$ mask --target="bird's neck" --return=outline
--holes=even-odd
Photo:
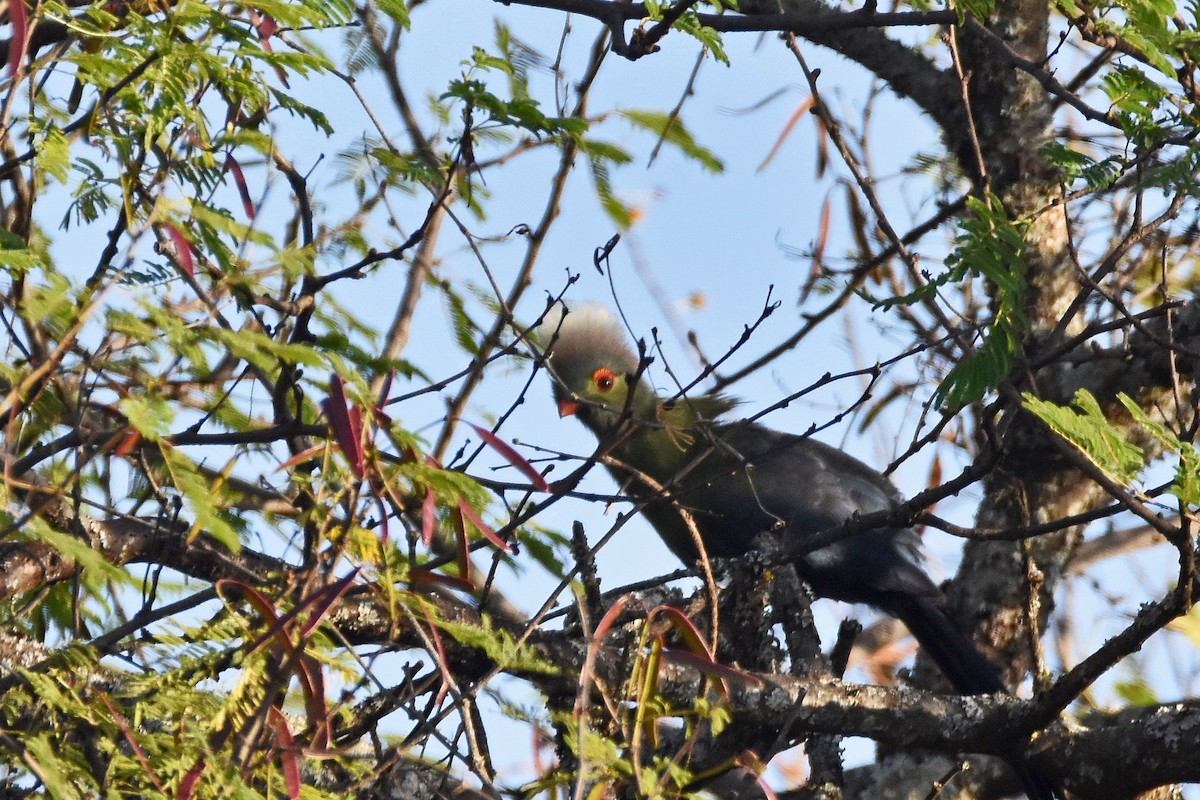
[[[646,474],[660,482],[667,482],[687,460],[687,454],[697,442],[700,426],[705,418],[702,409],[685,399],[662,401],[645,382],[638,384],[628,409],[594,408],[584,421],[602,441],[611,445],[610,455],[617,461]]]

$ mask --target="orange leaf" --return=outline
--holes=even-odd
[[[119,457],[125,457],[135,450],[142,440],[142,435],[138,431],[131,429],[127,429],[121,436],[121,440],[113,450],[113,455]]]
[[[305,450],[293,456],[281,464],[275,471],[280,472],[286,471],[299,464],[309,460],[319,453],[324,449],[325,445],[316,445]]]
[[[759,784],[762,793],[766,800],[777,800],[777,796],[767,784],[763,776],[767,767],[758,757],[753,751],[747,750],[735,758],[734,762],[745,769],[749,770],[755,777]]]
[[[815,98],[810,94],[798,107],[788,119],[768,154],[757,168],[755,172],[761,172],[766,168],[778,153],[803,115],[811,109],[815,103]]]
[[[678,609],[670,606],[660,605],[651,610],[649,617],[664,615],[681,636],[689,649],[699,657],[712,661],[715,660],[704,638],[691,619]]]
[[[626,607],[633,598],[632,595],[624,595],[617,600],[602,617],[600,621],[597,625],[593,634],[593,642],[599,642],[606,636],[609,630]]]

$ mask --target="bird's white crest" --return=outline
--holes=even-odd
[[[620,360],[627,371],[632,372],[637,369],[638,359],[629,346],[627,337],[620,320],[605,307],[595,303],[585,303],[569,308],[560,301],[552,306],[537,329],[538,338],[544,348],[549,348],[549,357],[552,362],[562,359],[566,361],[579,356],[601,353]]]

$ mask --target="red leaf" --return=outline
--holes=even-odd
[[[101,699],[107,707],[113,719],[122,732],[127,742],[139,761],[144,771],[151,781],[161,792],[165,793],[165,788],[153,770],[143,750],[134,738],[133,733],[124,717],[119,713],[109,700],[107,696],[102,694]]]
[[[130,454],[142,442],[142,435],[138,431],[131,429],[127,429],[121,435],[120,441],[113,450],[113,455],[117,457],[124,457]]]
[[[252,201],[244,174],[238,162],[231,153],[228,153],[225,165],[227,169],[231,172],[243,204],[244,211],[251,220],[255,219],[256,214],[254,205]]]
[[[777,796],[767,784],[762,774],[766,771],[766,766],[753,751],[747,750],[733,760],[735,763],[753,773],[766,800],[777,800]]]
[[[295,608],[281,617],[274,605],[258,590],[244,581],[233,579],[219,579],[216,584],[218,595],[224,599],[224,592],[230,590],[241,593],[247,602],[255,608],[265,621],[271,623],[266,633],[248,647],[248,652],[252,654],[257,651],[267,642],[273,639],[286,653],[291,654],[295,649],[289,637],[283,633],[285,626],[297,612]]]
[[[436,496],[432,489],[428,489],[422,506],[422,542],[425,547],[429,547],[432,543],[436,525]]]
[[[442,585],[466,592],[473,592],[476,588],[470,580],[433,571],[426,568],[415,568],[410,571],[409,576],[412,582],[417,584]]]
[[[389,521],[389,513],[382,497],[376,494],[376,503],[380,512],[380,540],[382,544],[386,544],[389,539],[390,526]]]
[[[273,49],[269,40],[279,29],[277,22],[269,15],[262,14],[252,9],[249,14],[251,21],[255,26],[261,40],[263,50],[268,53],[272,53]],[[285,87],[289,86],[285,73],[281,67],[276,65],[275,70],[281,82]]]
[[[296,746],[295,741],[288,727],[286,719],[276,707],[271,707],[268,712],[268,720],[275,733],[280,745],[280,756],[288,797],[292,800],[298,800],[301,788],[301,763],[300,750]]]
[[[593,644],[597,644],[603,640],[612,626],[628,604],[634,597],[627,594],[619,598],[602,617],[596,627],[592,638]]]
[[[382,422],[389,429],[394,423],[392,418],[384,409],[387,403],[387,399],[395,373],[394,369],[389,370],[381,387],[375,406],[372,410],[375,417]]]
[[[163,227],[172,241],[174,246],[176,260],[181,269],[191,277],[195,274],[193,250],[191,246],[177,227],[170,223],[164,223]]]
[[[300,452],[284,462],[274,471],[278,472],[282,472],[311,459],[324,449],[324,445],[317,445]]]
[[[458,508],[466,519],[470,521],[475,528],[487,539],[497,547],[505,552],[513,552],[512,546],[503,540],[488,526],[483,521],[471,506],[464,500],[460,498],[458,501]]]
[[[206,767],[206,763],[203,759],[199,759],[189,770],[180,781],[180,785],[176,796],[177,800],[190,800],[197,784],[205,772]]]
[[[657,615],[664,615],[683,639],[689,650],[698,656],[711,662],[715,660],[709,648],[702,635],[691,619],[678,609],[670,606],[661,605],[654,608],[648,616],[653,617]]]
[[[321,404],[333,430],[335,440],[347,459],[356,478],[362,479],[364,475],[364,461],[361,438],[361,412],[355,414],[349,409],[344,392],[342,378],[335,374],[330,380],[330,396]]]
[[[23,0],[10,0],[8,8],[12,29],[12,34],[9,42],[8,67],[9,75],[15,78],[24,60],[28,41],[28,13]]]
[[[299,658],[297,674],[304,694],[308,722],[315,731],[313,746],[318,749],[323,750],[327,748],[331,738],[330,723],[328,716],[323,672],[320,662],[311,656],[304,655]]]
[[[434,703],[435,706],[440,705],[448,692],[451,678],[448,672],[448,661],[439,631],[426,608],[424,615],[429,627],[430,637],[433,642],[436,651],[438,668],[443,673],[443,679]]]
[[[349,407],[348,414],[351,427],[351,431],[354,436],[354,440],[359,443],[359,458],[365,474],[366,465],[365,460],[362,454],[363,430],[363,416],[361,406],[353,405]]]
[[[332,584],[328,585],[305,601],[304,605],[314,603],[314,609],[301,631],[301,636],[306,637],[324,620],[335,602],[346,594],[359,574],[359,568],[355,567],[348,575]]]
[[[661,652],[663,661],[689,667],[718,678],[732,680],[746,686],[759,687],[763,685],[763,681],[753,674],[733,668],[707,658],[702,657],[688,651],[664,648]]]
[[[548,492],[552,489],[545,479],[532,464],[507,443],[488,430],[472,423],[467,423],[472,427],[485,443],[494,449],[506,460],[523,474],[530,479],[536,488],[544,492]]]
[[[455,515],[457,519],[457,523],[460,527],[460,534],[456,538],[456,562],[459,570],[459,574],[465,579],[472,580],[471,567],[471,562],[469,556],[469,544],[465,532],[465,522],[463,522],[463,515],[459,513]]]

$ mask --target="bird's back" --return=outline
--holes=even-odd
[[[786,543],[834,527],[855,516],[891,509],[899,502],[899,495],[888,480],[853,457],[817,441],[774,431],[752,423],[711,424],[692,430],[685,459],[685,473],[675,478],[672,499],[691,513],[710,557],[735,557],[748,553],[760,532],[779,531]],[[836,599],[884,605],[891,594],[937,597],[938,591],[920,568],[916,535],[907,529],[882,529],[863,532],[803,556],[796,566],[818,594]],[[696,561],[696,549],[686,523],[670,502],[651,501],[645,512],[675,554],[687,562]]]

